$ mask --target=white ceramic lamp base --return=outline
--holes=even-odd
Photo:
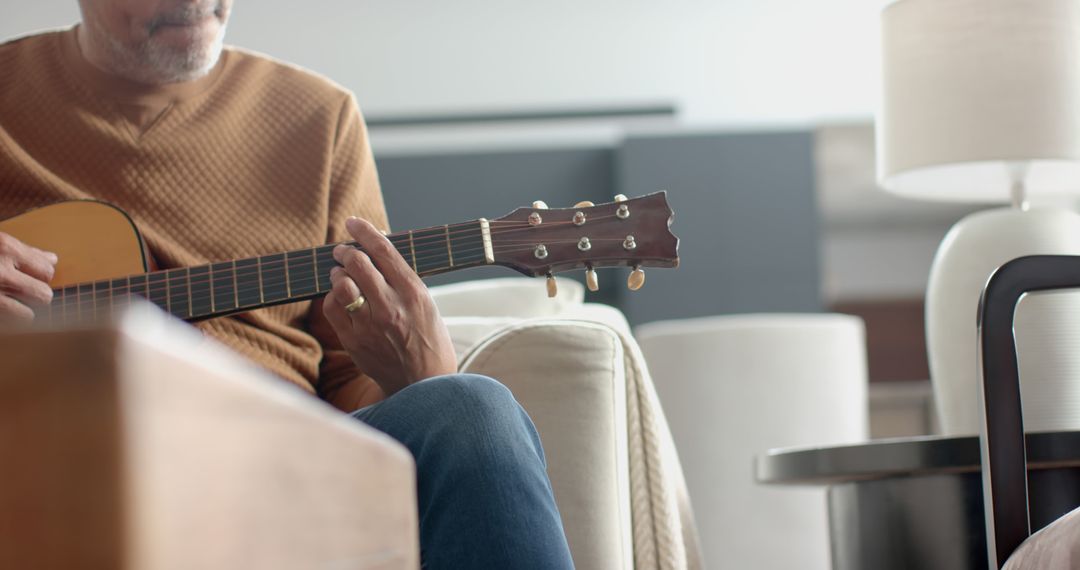
[[[975,213],[959,221],[948,233],[935,256],[928,285],[926,304],[926,327],[931,379],[942,431],[946,435],[978,434],[981,426],[977,378],[977,311],[980,296],[988,278],[997,267],[1014,258],[1034,254],[1080,254],[1080,214],[1068,210],[1052,208],[1035,208],[1028,210],[1002,208]],[[1016,330],[1026,431],[1080,429],[1080,292],[1029,294],[1019,305],[1016,318]]]

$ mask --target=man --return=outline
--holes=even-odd
[[[202,330],[281,376],[403,442],[417,460],[422,556],[428,568],[559,568],[572,566],[534,426],[506,389],[491,379],[456,374],[456,361],[446,329],[424,285],[378,230],[386,227],[386,217],[362,118],[351,95],[328,81],[261,56],[221,47],[232,0],[80,0],[82,23],[71,30],[36,35],[0,44],[0,219],[59,200],[93,198],[117,204],[134,218],[160,267],[181,267],[355,239],[367,253],[343,246],[334,249],[333,291],[321,301],[285,305],[199,323]],[[57,258],[0,233],[0,319],[31,321],[34,308],[50,302],[48,286]]]

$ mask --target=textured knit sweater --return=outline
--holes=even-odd
[[[159,268],[183,267],[303,248],[349,239],[343,225],[347,216],[357,215],[385,228],[386,218],[365,128],[354,100],[347,91],[318,76],[261,56],[229,48],[209,75],[196,81],[162,87],[138,85],[107,75],[88,63],[80,53],[74,29],[31,36],[0,44],[0,220],[57,201],[94,198],[117,205],[132,216]],[[300,302],[198,323],[197,327],[271,371],[345,409],[377,397],[378,388],[358,371],[313,302]]]

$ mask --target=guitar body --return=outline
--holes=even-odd
[[[150,270],[149,259],[143,241],[132,220],[121,210],[106,203],[87,200],[61,202],[32,210],[0,222],[0,232],[6,233],[31,246],[58,254],[59,259],[55,275],[50,285],[54,289],[81,283],[144,273]]]

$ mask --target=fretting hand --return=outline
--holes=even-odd
[[[34,317],[33,307],[46,306],[52,299],[52,290],[47,283],[52,279],[58,259],[56,255],[30,246],[8,234],[0,232],[0,322],[31,321]]]
[[[387,238],[368,222],[357,218],[350,218],[346,224],[348,231],[364,251],[340,244],[333,251],[334,259],[344,267],[336,267],[331,271],[332,288],[323,305],[324,314],[358,367],[377,382],[387,396],[411,384],[427,378],[456,372],[456,358],[449,334],[425,285]]]

